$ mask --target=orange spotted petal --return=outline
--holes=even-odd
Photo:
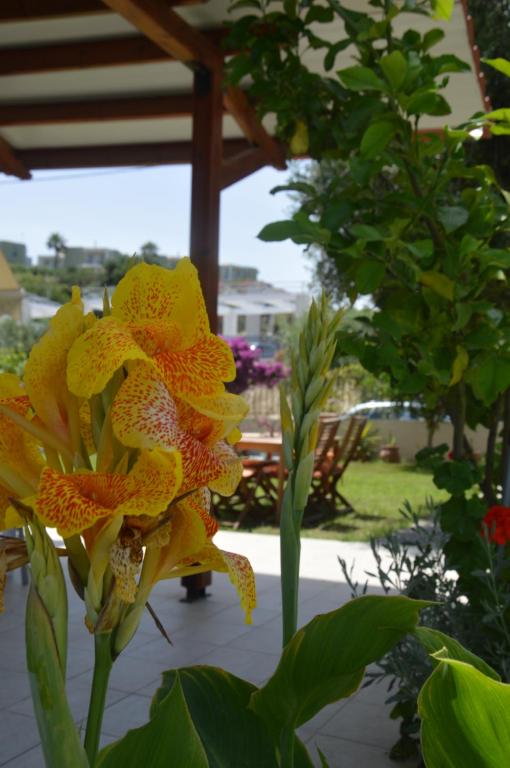
[[[12,469],[25,480],[35,487],[37,483],[43,464],[41,451],[35,439],[3,413],[0,413],[0,464]],[[5,406],[22,416],[26,417],[30,410],[30,403],[20,382],[17,377],[10,374],[0,374],[0,405]]]
[[[100,320],[78,338],[71,348],[68,356],[67,373],[68,388],[76,395],[87,398],[102,391],[116,370],[121,367],[123,363],[129,360],[148,359],[146,354],[136,342],[128,328],[113,317],[108,316]]]
[[[242,465],[235,453],[223,443],[209,447],[181,428],[175,403],[164,384],[153,369],[145,363],[140,363],[132,368],[128,376],[119,389],[112,407],[112,423],[115,435],[121,443],[129,447],[146,449],[157,447],[166,450],[176,448],[180,451],[182,459],[183,481],[180,493],[204,486],[210,486],[224,495],[233,493],[242,476]]]
[[[195,344],[205,335],[209,333],[209,323],[196,268],[191,263],[188,258],[180,260],[172,271],[158,266],[141,263],[129,270],[119,283],[112,296],[112,316],[128,323],[159,320],[180,327],[181,341],[184,348]]]
[[[167,578],[177,563],[203,548],[208,541],[208,520],[215,522],[203,508],[201,492],[188,497],[172,507],[171,526],[168,543],[162,547],[155,572],[154,581],[161,580]],[[209,530],[214,530],[214,524]]]
[[[255,578],[252,567],[246,557],[221,550],[215,546],[212,542],[208,542],[201,551],[195,553],[177,565],[178,572],[174,575],[184,575],[187,568],[192,572],[211,570],[219,572],[227,572],[231,581],[239,595],[241,607],[245,611],[246,623],[251,624],[251,614],[256,605],[256,595]]]
[[[71,301],[63,305],[50,321],[49,329],[33,347],[25,367],[24,376],[27,394],[36,413],[43,423],[65,441],[69,440],[68,418],[67,413],[68,409],[66,379],[67,355],[73,343],[91,322],[91,318],[83,315],[83,306],[78,288],[74,287]]]
[[[156,516],[165,510],[174,497],[181,480],[180,458],[178,453],[151,452],[142,453],[129,475],[109,473],[86,472],[64,475],[48,468],[43,471],[36,501],[36,512],[47,526],[57,527],[62,536],[67,537],[88,528],[103,518],[119,515],[143,515]]]
[[[229,496],[234,493],[242,477],[243,469],[242,462],[238,455],[232,447],[222,440],[214,446],[213,453],[220,469],[219,473],[209,481],[208,485],[212,491],[224,496]]]
[[[224,387],[223,382],[235,379],[236,371],[232,353],[227,343],[219,337],[209,334],[194,345],[183,350],[165,350],[153,356],[153,362],[172,394],[188,402],[199,411],[204,399],[224,394]]]
[[[206,444],[211,445],[231,434],[233,429],[244,419],[250,407],[242,397],[226,392],[221,394],[208,398],[204,397],[193,399],[193,404],[176,399],[179,417],[179,424],[185,431],[193,434]]]

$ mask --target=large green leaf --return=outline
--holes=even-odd
[[[394,136],[396,132],[396,126],[394,122],[387,120],[378,120],[370,125],[365,132],[361,140],[360,149],[361,155],[368,159],[374,158],[383,151]]]
[[[294,728],[308,721],[326,705],[351,695],[360,686],[366,665],[382,657],[400,639],[408,632],[414,630],[418,620],[419,611],[431,603],[399,597],[365,596],[351,601],[333,612],[317,616],[308,624],[297,632],[285,648],[275,673],[261,689],[252,695],[251,706],[273,732],[276,740],[282,728]]]
[[[490,353],[483,353],[477,356],[475,363],[471,368],[466,378],[470,385],[476,397],[484,403],[488,405],[495,401],[496,397],[510,386],[510,360]]]
[[[223,670],[206,666],[198,666],[165,672],[161,686],[156,693],[151,708],[151,720],[143,727],[129,732],[123,739],[103,751],[98,768],[134,768],[144,764],[153,768],[182,768],[186,766],[213,768],[232,766],[239,768],[278,768],[277,747],[266,726],[248,706],[252,694],[257,690],[255,686]],[[312,768],[312,763],[303,745],[296,738],[296,768]]]
[[[354,66],[339,71],[337,73],[344,86],[349,89],[355,91],[364,91],[368,90],[385,91],[387,88],[383,80],[379,78],[371,68],[360,66]]]
[[[403,83],[406,77],[408,66],[406,59],[400,51],[396,50],[391,53],[384,56],[380,59],[380,66],[387,80],[394,90],[398,90]]]
[[[448,658],[462,661],[471,665],[487,676],[497,681],[501,680],[500,675],[489,665],[482,659],[465,648],[455,639],[435,629],[420,626],[414,631],[414,635],[418,640],[430,654],[435,654],[442,651],[446,651]]]
[[[510,765],[510,686],[490,679],[472,666],[463,662],[451,659],[442,659],[437,667],[425,684],[420,694],[418,704],[422,724],[421,739],[426,768],[500,768]]]
[[[492,59],[482,58],[482,62],[490,66],[506,76],[510,77],[510,61],[503,58],[496,58]]]
[[[432,0],[432,5],[434,16],[434,18],[439,19],[449,20],[453,11],[454,4],[454,0]]]

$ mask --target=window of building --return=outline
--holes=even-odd
[[[246,315],[238,315],[237,320],[237,333],[241,334],[246,332],[247,319]]]

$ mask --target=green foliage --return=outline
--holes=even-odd
[[[467,663],[449,658],[440,651],[435,656],[440,663],[425,685],[419,697],[419,710],[422,721],[422,747],[426,766],[454,768],[461,765],[465,768],[499,768],[510,763],[510,686],[493,680]]]
[[[415,631],[420,611],[427,603],[400,597],[369,596],[354,600],[334,611],[317,617],[296,633],[284,650],[276,671],[261,689],[222,670],[207,666],[186,668],[164,672],[162,684],[154,697],[149,723],[128,733],[124,738],[104,749],[99,757],[98,768],[112,768],[121,764],[128,768],[143,763],[155,768],[171,765],[222,768],[229,765],[241,768],[276,768],[283,765],[311,768],[312,763],[304,747],[294,734],[294,728],[311,719],[325,705],[350,695],[357,689],[364,675],[364,667],[374,661],[407,633]],[[288,732],[293,743],[293,763],[286,763],[280,759],[281,738]]]

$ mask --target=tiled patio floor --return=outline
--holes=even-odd
[[[278,569],[279,543],[277,537],[249,534],[220,532],[215,540],[221,547],[249,555],[257,574],[259,603],[252,626],[245,626],[233,589],[226,576],[215,574],[209,599],[191,604],[180,603],[183,591],[177,582],[159,584],[150,601],[170,635],[174,646],[170,646],[162,639],[148,614],[144,617],[139,632],[114,666],[103,726],[104,744],[117,738],[129,728],[139,726],[147,720],[151,698],[159,683],[161,672],[168,668],[199,663],[221,666],[256,683],[262,683],[275,667],[279,654],[281,628]],[[386,756],[397,735],[397,725],[389,720],[384,701],[387,695],[384,686],[370,686],[349,700],[328,707],[300,730],[315,760],[317,744],[327,756],[331,768],[383,768],[396,765]],[[25,670],[23,630],[25,589],[17,574],[10,578],[6,593],[6,612],[0,616],[0,765],[12,768],[44,768]],[[368,545],[306,539],[303,543],[300,620],[303,624],[317,613],[331,610],[349,598],[349,591],[342,581],[337,556],[357,560],[357,573],[373,565]],[[83,606],[73,593],[70,606],[70,646],[68,670],[71,709],[79,723],[86,715],[93,660],[91,639],[83,625]]]

